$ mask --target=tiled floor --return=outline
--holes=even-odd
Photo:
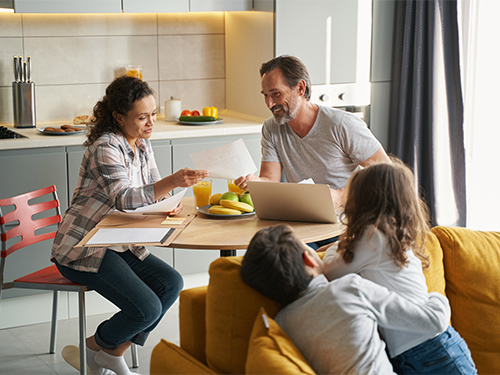
[[[0,330],[0,374],[35,374],[39,375],[70,374],[78,374],[78,372],[65,362],[61,355],[62,348],[67,345],[78,345],[78,319],[72,319],[59,321],[56,354],[49,354],[50,323],[46,323],[8,329]],[[139,369],[131,369],[144,375],[149,373],[149,367],[150,355],[155,345],[163,338],[174,343],[178,344],[179,340],[178,323],[178,303],[177,301],[167,313],[159,325],[150,335],[144,347],[138,347],[139,363]],[[90,335],[100,322],[108,318],[110,314],[87,316],[87,331]],[[130,351],[125,354],[126,362],[131,366],[131,356]]]
[[[0,330],[0,374],[34,374],[38,375],[71,374],[78,374],[79,372],[66,363],[61,355],[62,348],[67,345],[78,345],[78,318],[59,321],[56,354],[49,354],[50,323],[39,324]],[[145,375],[149,373],[149,365],[151,352],[155,345],[163,338],[174,343],[178,344],[179,340],[178,323],[178,302],[176,302],[167,313],[159,325],[150,335],[144,347],[138,347],[139,363],[139,368],[131,370]],[[100,322],[108,318],[110,314],[87,316],[87,331],[90,335]],[[130,367],[132,363],[130,351],[124,355]]]

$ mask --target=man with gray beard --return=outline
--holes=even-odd
[[[316,183],[329,185],[336,208],[344,204],[344,189],[351,174],[359,166],[365,166],[372,162],[384,161],[391,162],[380,143],[374,136],[363,121],[349,112],[315,104],[310,102],[311,84],[307,69],[299,59],[291,56],[280,56],[263,64],[260,69],[262,93],[265,101],[273,116],[265,121],[262,131],[262,159],[259,177],[253,174],[239,177],[235,183],[245,190],[247,181],[267,181],[280,182],[283,171],[287,182],[297,182],[310,178]]]

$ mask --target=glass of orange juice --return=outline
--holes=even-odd
[[[197,209],[201,207],[209,204],[212,190],[212,179],[206,179],[199,182],[193,186],[193,192],[195,197],[196,207]]]
[[[245,190],[242,189],[233,182],[235,181],[234,179],[230,179],[229,181],[228,179],[228,190],[235,193],[239,195],[241,195]]]
[[[126,65],[125,68],[125,72],[127,76],[130,76],[138,78],[142,80],[143,79],[142,70],[142,65]]]

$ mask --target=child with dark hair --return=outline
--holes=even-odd
[[[327,279],[332,280],[350,273],[356,273],[369,280],[381,285],[418,304],[425,304],[428,299],[428,290],[422,268],[429,266],[429,259],[425,252],[425,237],[429,229],[429,218],[427,208],[423,200],[419,198],[411,169],[395,158],[392,163],[376,163],[355,172],[348,182],[344,212],[345,232],[341,235],[338,243],[319,249],[326,250],[323,260]],[[381,327],[381,332],[387,344],[390,357],[396,372],[407,374],[475,374],[476,370],[465,342],[450,325],[443,331],[431,334],[426,332],[416,333],[389,327]],[[455,355],[449,353],[460,353]]]
[[[386,353],[385,344],[378,334],[378,327],[432,336],[444,330],[448,324],[450,311],[447,299],[439,293],[430,293],[425,303],[416,303],[355,274],[350,274],[330,282],[325,278],[323,263],[316,252],[296,237],[291,227],[283,225],[260,230],[252,239],[242,260],[241,275],[243,280],[262,294],[285,305],[274,318],[294,342],[317,374],[395,374]]]

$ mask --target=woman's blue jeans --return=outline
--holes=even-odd
[[[85,285],[92,289],[114,304],[121,310],[99,325],[94,336],[97,344],[103,348],[113,350],[119,345],[127,341],[143,346],[149,334],[157,325],[170,307],[174,303],[183,287],[183,278],[174,268],[150,253],[142,262],[129,251],[123,252],[116,252],[108,249],[97,273],[79,271],[56,264],[61,274],[73,282]]]
[[[470,351],[465,342],[454,328],[450,326],[446,331],[434,338],[414,347],[391,359],[394,369],[397,374],[478,374],[473,362]]]

